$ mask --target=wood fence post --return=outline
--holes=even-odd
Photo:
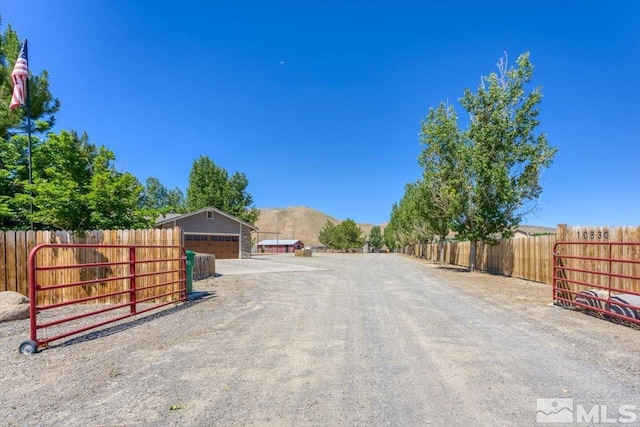
[[[567,278],[565,270],[561,268],[556,270],[556,263],[553,262],[553,257],[557,257],[557,266],[562,267],[564,266],[563,262],[559,255],[552,253],[552,278],[557,274],[558,279],[556,282],[556,287],[565,290],[570,290],[569,284],[564,280],[559,280]],[[556,243],[566,241],[567,233],[567,224],[558,224],[556,230]],[[573,300],[573,294],[566,292],[558,292],[558,296],[564,299]],[[559,301],[559,305],[563,307],[569,307],[570,303],[563,301]]]

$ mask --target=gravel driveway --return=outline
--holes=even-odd
[[[282,263],[284,272],[229,274],[218,277],[194,283],[194,290],[209,292],[209,296],[118,327],[29,356],[19,355],[16,348],[28,335],[27,320],[0,324],[0,426],[70,425],[83,426],[335,425],[464,426],[472,425],[505,426],[536,425],[536,398],[574,398],[575,402],[607,404],[614,419],[620,404],[635,405],[634,414],[640,413],[640,331],[579,313],[548,306],[551,292],[547,285],[435,266],[413,258],[384,254],[315,254],[310,258],[274,256],[268,262]]]

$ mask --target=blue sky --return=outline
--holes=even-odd
[[[465,88],[477,89],[481,76],[496,71],[496,62],[506,51],[512,65],[519,54],[529,51],[535,68],[533,85],[543,87],[540,132],[546,133],[551,144],[559,148],[555,161],[541,176],[544,189],[535,212],[526,217],[524,223],[535,225],[640,225],[640,1],[410,1],[196,1],[174,2],[130,1],[1,1],[3,28],[8,24],[29,41],[29,62],[32,72],[49,71],[52,93],[62,101],[56,128],[88,132],[92,141],[115,151],[117,169],[130,172],[143,182],[154,175],[166,186],[186,189],[192,162],[203,154],[230,172],[245,172],[256,207],[310,206],[340,219],[379,224],[387,221],[392,204],[402,197],[405,184],[420,178],[418,131],[429,109],[446,100],[457,107],[463,128],[468,118],[457,103]]]

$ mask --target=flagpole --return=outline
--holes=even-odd
[[[33,232],[33,195],[32,186],[33,182],[32,175],[32,148],[31,127],[30,110],[29,87],[29,81],[27,78],[26,87],[26,104],[28,133],[28,169],[30,189],[29,188],[30,200],[30,228]]]
[[[30,212],[30,228],[33,232],[33,195],[32,186],[33,182],[32,177],[32,147],[31,128],[30,105],[29,77],[27,74],[26,83],[26,94],[25,104],[27,116],[27,124],[28,146],[28,172],[29,178]],[[27,39],[25,39],[24,44],[25,53],[28,59],[28,50]]]
[[[31,123],[29,87],[29,77],[28,52],[27,39],[25,39],[15,63],[11,76],[13,87],[11,102],[9,106],[10,111],[23,105],[26,111],[27,119],[28,153],[29,196],[30,202],[30,213],[29,218],[30,224],[30,228],[33,232],[33,192],[32,188],[33,184],[32,169],[32,152]]]

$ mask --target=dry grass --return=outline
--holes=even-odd
[[[477,296],[507,301],[515,304],[520,303],[532,303],[538,305],[545,305],[553,302],[551,285],[506,276],[498,275],[480,271],[470,272],[467,268],[448,264],[441,265],[435,262],[412,258],[426,264],[433,270],[433,274],[451,281],[460,283],[466,291]]]

